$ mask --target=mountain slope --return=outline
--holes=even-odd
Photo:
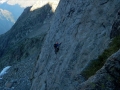
[[[31,82],[32,78],[32,72],[39,54],[41,52],[41,48],[43,44],[45,37],[49,29],[51,21],[52,21],[54,13],[52,12],[52,8],[50,4],[47,4],[42,7],[38,7],[31,11],[31,7],[26,8],[23,13],[19,18],[17,21],[10,30],[6,33],[0,36],[0,42],[2,42],[0,46],[0,70],[6,66],[8,65],[11,66],[11,67],[8,74],[5,75],[0,83],[0,88],[1,90],[7,88],[12,88],[12,86],[8,87],[5,83],[12,83],[14,87],[15,90],[22,90],[20,89],[26,90],[30,90]]]
[[[45,89],[52,90],[73,90],[77,89],[78,85],[85,80],[83,76],[81,76],[81,71],[93,60],[97,59],[100,54],[107,48],[110,41],[110,34],[112,25],[115,19],[117,13],[120,7],[119,8],[120,1],[114,0],[116,1],[107,1],[109,0],[103,1],[98,1],[100,0],[95,1],[81,0],[80,1],[76,0],[67,1],[61,0],[55,14],[54,20],[46,37],[46,39],[40,54],[36,67],[35,66],[34,78],[31,90],[47,90]],[[62,42],[61,47],[60,45],[60,50],[57,55],[55,55],[53,45],[56,41],[58,42]]]
[[[104,54],[104,53],[109,47],[109,45],[115,37],[120,35],[119,30],[119,19],[120,1],[116,0],[112,1],[108,0],[103,1],[81,0],[80,1],[76,0],[61,0],[54,14],[54,6],[57,6],[57,3],[53,1],[49,2],[51,0],[46,0],[42,6],[39,1],[34,5],[25,9],[23,13],[19,18],[10,31],[5,34],[0,36],[0,42],[2,42],[0,45],[0,66],[1,71],[5,66],[11,66],[11,67],[7,74],[2,77],[3,78],[0,83],[0,89],[29,90],[89,90],[94,90],[98,89],[103,90],[107,90],[120,89],[119,84],[119,67],[120,53],[119,51],[112,55],[108,55],[109,58],[105,64],[100,59],[100,63],[104,64],[101,69],[93,74],[87,78],[86,77],[88,73],[82,74],[82,72],[88,68],[89,64],[93,61],[97,61],[100,55]],[[57,42],[61,44],[58,54],[55,54],[54,49],[54,43]],[[119,49],[119,42],[117,46]],[[120,40],[118,37],[118,43]]]

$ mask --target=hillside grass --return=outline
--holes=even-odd
[[[120,48],[120,36],[118,36],[114,38],[110,44],[108,49],[104,50],[104,52],[97,58],[99,59],[93,60],[91,61],[87,67],[83,70],[81,74],[87,79],[91,76],[95,74],[98,70],[102,68],[102,67],[105,63],[108,57],[112,55],[113,53],[117,52]]]

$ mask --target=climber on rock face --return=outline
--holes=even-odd
[[[57,42],[54,44],[55,53],[56,55],[59,50],[59,46],[62,44]]]

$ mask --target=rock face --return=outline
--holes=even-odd
[[[113,27],[112,25],[112,30],[110,34],[110,38],[112,38],[120,35],[120,11],[119,9],[118,14],[115,21],[114,22]]]
[[[54,0],[51,3],[50,0],[46,0],[43,4],[47,5],[38,4],[41,2],[39,1],[31,7],[26,8],[23,13],[15,24],[10,31],[5,34],[0,36],[0,69],[9,64],[11,67],[8,73],[4,76],[2,81],[0,81],[0,89],[22,90],[85,90],[83,89],[89,90],[98,88],[103,90],[106,89],[119,89],[116,84],[119,84],[119,63],[120,55],[119,51],[108,59],[108,60],[101,70],[100,70],[92,77],[87,80],[80,74],[92,60],[97,59],[100,54],[109,46],[110,41],[110,34],[117,15],[120,8],[120,1],[118,0],[111,1],[111,0],[69,0],[61,0],[56,10],[54,9],[58,3],[54,2]],[[56,55],[54,49],[54,43],[56,42],[61,43],[59,51]],[[115,58],[113,62],[112,58]],[[105,79],[104,77],[109,77]],[[92,82],[93,79],[93,84]]]
[[[110,57],[108,59],[104,66],[95,74],[97,75],[95,75],[90,78],[85,82],[80,85],[78,89],[79,90],[119,90],[120,88],[119,81],[120,83],[120,50],[114,54]]]
[[[39,7],[31,11],[31,7],[26,8],[23,13],[11,29],[11,30],[4,34],[0,36],[0,70],[6,66],[9,65],[11,66],[10,70],[4,75],[0,81],[0,90],[5,90],[3,89],[10,90],[30,90],[31,85],[31,81],[33,78],[33,71],[36,64],[37,59],[39,56],[40,51],[41,53],[41,48],[42,46],[47,33],[50,27],[50,24],[53,18],[54,13],[52,12],[52,8],[50,4],[47,4],[40,8]]]
[[[17,43],[21,40],[23,40],[26,36],[33,31],[33,32],[38,31],[39,27],[43,26],[43,22],[45,24],[44,22],[48,20],[49,22],[49,18],[53,15],[53,12],[50,11],[51,9],[50,5],[48,5],[44,6],[45,7],[39,9],[39,8],[33,11],[30,11],[31,7],[26,8],[21,16],[14,25],[11,29],[10,31],[3,35],[1,35],[0,43],[1,42],[3,43],[0,45],[0,49],[1,53],[0,51],[1,57],[3,53],[4,55],[8,49],[9,51],[8,47],[9,48]],[[44,32],[46,30],[45,28]],[[4,52],[4,53],[1,52],[5,51]],[[48,26],[47,28],[49,28]],[[7,37],[4,37],[5,36]]]
[[[61,0],[57,9],[55,13],[55,16],[53,22],[47,35],[38,60],[34,73],[34,79],[32,85],[31,90],[76,90],[80,83],[84,81],[83,77],[79,75],[81,72],[90,61],[97,58],[103,51],[108,46],[110,39],[110,33],[112,25],[116,17],[118,11],[120,7],[120,1],[117,0],[113,1],[108,0],[102,1],[96,0],[98,1],[88,0]],[[57,41],[58,42],[62,42],[61,47],[60,45],[60,50],[57,55],[56,54],[55,56],[53,44]]]

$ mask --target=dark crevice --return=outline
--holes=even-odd
[[[107,1],[100,4],[100,5],[104,5],[104,4],[108,3],[109,0],[107,0]]]
[[[73,16],[71,15],[75,12],[75,8],[70,8],[70,11],[68,13],[67,17]]]

